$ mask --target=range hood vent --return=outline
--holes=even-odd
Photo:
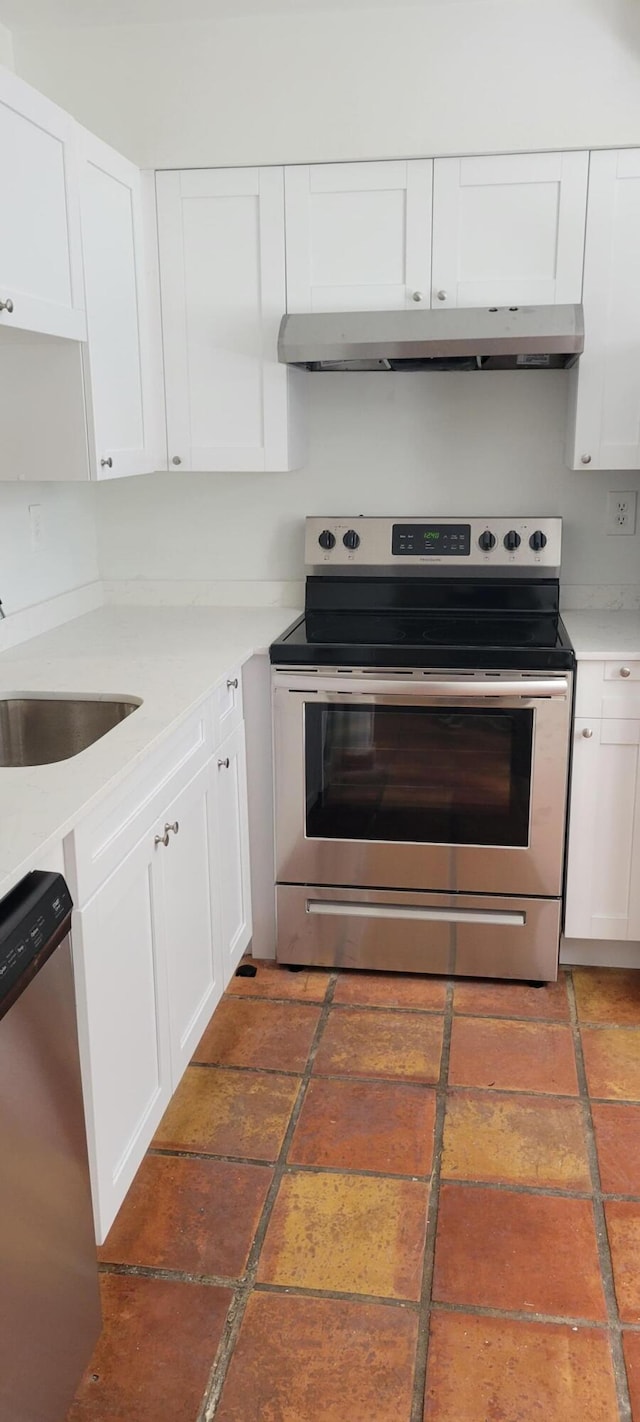
[[[550,305],[501,308],[462,308],[443,310],[370,311],[287,314],[281,321],[278,345],[279,362],[313,371],[370,371],[554,369],[571,367],[585,347],[582,305]]]

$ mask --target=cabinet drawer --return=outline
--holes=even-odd
[[[575,713],[580,717],[612,718],[616,720],[640,717],[640,663],[633,661],[623,662],[586,662],[578,664]],[[630,677],[623,677],[620,670],[629,668]]]
[[[214,745],[219,745],[243,720],[242,689],[242,680],[240,668],[235,668],[229,672],[225,678],[215,690],[213,698],[213,723]]]
[[[82,907],[114,870],[144,833],[147,826],[151,829],[173,797],[211,756],[214,745],[211,706],[208,701],[177,730],[167,743],[144,759],[119,788],[77,827],[65,844],[65,860],[72,893],[77,907]]]
[[[604,681],[625,682],[631,681],[640,682],[640,660],[633,660],[627,659],[622,661],[608,662],[604,663]]]

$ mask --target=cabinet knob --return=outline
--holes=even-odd
[[[437,291],[437,299],[440,301],[445,301],[447,298],[447,291],[443,289]]]
[[[219,769],[223,768],[228,769],[230,765],[230,761],[229,757],[222,759],[218,759],[217,764]]]
[[[625,678],[629,678],[631,675],[631,669],[627,666],[622,666],[620,669],[620,673],[621,677]]]
[[[157,847],[162,844],[164,847],[168,847],[169,841],[169,837],[168,830],[165,829],[165,833],[162,835],[156,835],[154,838],[154,846]]]
[[[112,468],[113,466],[113,461],[111,455],[106,458],[101,458],[100,463],[101,467],[105,467]]]
[[[226,685],[228,690],[234,689],[238,689],[239,682],[237,677],[232,679],[227,679]]]
[[[419,303],[423,301],[424,295],[422,291],[416,290],[412,294],[412,298],[414,302]]]
[[[180,466],[182,462],[181,457],[177,456],[172,456],[172,464],[175,466]]]
[[[589,739],[593,737],[593,730],[590,728],[584,728],[582,731],[582,735],[585,739]]]
[[[587,465],[591,463],[592,456],[589,454],[583,454],[581,457],[581,462],[583,465]]]
[[[177,835],[179,831],[179,823],[177,820],[171,824],[172,823],[165,823],[164,830],[165,834],[172,833]]]
[[[5,300],[0,300],[0,311],[5,311],[9,314],[13,313],[14,307],[13,301],[10,297]]]

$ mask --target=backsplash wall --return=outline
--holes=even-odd
[[[207,586],[225,580],[299,584],[303,576],[302,520],[306,514],[401,514],[528,513],[561,514],[564,519],[563,583],[567,586],[603,584],[613,588],[640,584],[640,536],[610,537],[604,531],[606,495],[610,488],[640,490],[640,473],[572,473],[563,464],[568,376],[561,373],[316,375],[307,377],[309,455],[305,468],[288,474],[162,474],[104,484],[96,492],[100,575],[109,580],[151,580],[183,584],[177,596],[208,598]],[[289,594],[297,601],[300,586],[292,586]]]
[[[0,596],[7,616],[45,600],[95,581],[99,577],[94,509],[94,489],[87,485],[43,483],[0,483]],[[33,548],[29,511],[29,505],[39,505],[41,510],[42,538],[40,548]]]

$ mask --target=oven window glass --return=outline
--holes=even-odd
[[[458,709],[309,703],[305,704],[306,836],[314,838],[526,847],[528,843],[534,711],[530,709]]]

